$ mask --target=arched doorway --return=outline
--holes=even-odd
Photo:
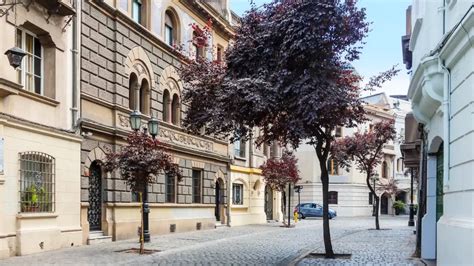
[[[223,185],[222,178],[221,180],[220,178],[216,180],[215,187],[215,215],[216,221],[224,222],[223,221],[223,213],[222,213],[224,201]]]
[[[265,200],[264,207],[267,220],[272,220],[273,218],[273,191],[269,185],[266,185],[265,188]]]
[[[443,144],[441,144],[436,155],[436,209],[436,223],[440,219],[443,214],[443,189],[444,183],[443,185],[444,165]]]
[[[387,194],[383,194],[381,197],[381,201],[380,212],[382,214],[388,214],[388,204],[389,196],[388,198]]]
[[[102,205],[103,200],[102,197],[102,170],[98,162],[94,161],[90,166],[89,185],[89,198],[88,219],[90,231],[101,231]]]

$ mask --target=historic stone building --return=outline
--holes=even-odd
[[[65,247],[82,245],[82,231],[80,221],[80,159],[81,139],[76,133],[77,106],[76,75],[78,68],[75,51],[77,38],[74,1],[3,1],[0,10],[0,157],[0,258],[35,253]],[[6,54],[12,55],[9,51],[14,48],[22,50],[26,53],[18,67],[14,68]]]
[[[222,60],[224,51],[233,35],[232,16],[225,1],[166,0],[162,1],[114,0],[97,1],[89,0],[82,3],[81,46],[81,130],[84,136],[81,155],[81,224],[84,233],[82,241],[89,242],[109,236],[114,240],[126,239],[136,237],[137,229],[140,224],[140,205],[136,196],[117,175],[112,175],[103,171],[100,165],[108,151],[114,150],[125,143],[125,138],[131,131],[129,125],[129,115],[134,109],[141,112],[144,123],[153,116],[159,118],[160,124],[158,139],[169,144],[169,150],[184,173],[184,180],[180,183],[166,176],[158,176],[156,184],[150,184],[148,198],[151,206],[150,219],[150,234],[155,234],[214,228],[217,220],[224,224],[228,222],[229,163],[228,146],[227,141],[204,136],[200,137],[187,134],[181,126],[180,122],[186,108],[181,102],[182,84],[176,69],[184,62],[173,46],[182,45],[187,56],[200,56]],[[194,33],[190,24],[194,23],[203,28],[210,18],[213,22],[210,46],[203,50],[191,42]]]

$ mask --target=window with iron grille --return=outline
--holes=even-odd
[[[176,186],[175,184],[175,180],[174,176],[167,174],[165,176],[165,180],[166,198],[166,202],[169,203],[175,203],[175,190]]]
[[[54,212],[55,172],[55,160],[52,156],[39,152],[26,152],[24,153],[20,153],[20,192],[20,208],[21,212]]]
[[[234,182],[233,187],[233,204],[238,205],[243,205],[243,184],[235,184]]]
[[[193,203],[201,203],[201,188],[202,172],[201,170],[193,169],[192,172],[192,195]]]
[[[338,192],[334,191],[329,191],[328,198],[328,203],[331,204],[338,204]]]

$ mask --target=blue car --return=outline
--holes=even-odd
[[[323,210],[322,205],[320,205],[316,203],[301,203],[296,206],[294,211],[299,213],[299,219],[304,219],[307,217],[322,217],[323,215]],[[329,213],[328,214],[330,219],[334,219],[337,215],[336,211],[332,210],[334,209],[329,209]]]

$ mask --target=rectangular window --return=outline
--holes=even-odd
[[[167,174],[165,176],[165,180],[166,198],[166,202],[169,203],[175,203],[175,190],[176,186],[175,184],[175,180],[174,176]]]
[[[245,141],[239,140],[238,140],[234,142],[234,155],[243,158],[245,158],[245,150],[246,144],[245,146]]]
[[[170,26],[166,24],[165,25],[165,41],[168,45],[173,46],[173,28]]]
[[[141,24],[142,22],[142,1],[140,0],[132,0],[132,18],[136,23]]]
[[[338,192],[336,191],[329,191],[328,198],[328,203],[331,204],[338,204]]]
[[[54,185],[55,177],[55,159],[52,157],[46,154],[38,152],[24,152],[26,153],[20,153],[20,206],[21,212],[54,212],[54,193],[55,189]]]
[[[241,184],[233,184],[233,191],[232,189],[233,195],[233,204],[236,205],[243,205],[243,185]]]
[[[201,199],[202,195],[201,196],[202,178],[202,170],[193,169],[192,172],[192,202],[195,203],[201,203]]]
[[[222,57],[223,51],[222,47],[218,46],[217,49],[217,62],[222,62]]]
[[[369,205],[373,205],[373,199],[374,201],[373,193],[371,192],[369,192]]]
[[[337,125],[335,132],[335,137],[342,137],[342,127],[338,126]]]
[[[38,38],[28,32],[18,29],[17,32],[17,45],[27,53],[22,62],[21,66],[17,70],[18,82],[23,85],[25,90],[39,94],[43,94],[43,48]]]

